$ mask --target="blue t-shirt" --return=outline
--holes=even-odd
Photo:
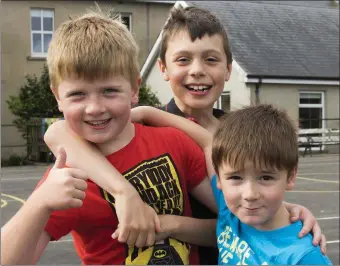
[[[302,223],[299,221],[284,227],[275,230],[267,231],[262,231],[241,222],[227,207],[225,201],[222,191],[216,187],[216,174],[211,181],[215,198],[218,208],[218,217],[216,230],[217,238],[217,243],[219,251],[219,264],[239,264],[243,265],[250,264],[264,265],[279,264],[288,264],[292,265],[303,264],[332,264],[330,260],[321,253],[320,247],[315,247],[312,243],[312,235],[309,234],[302,238],[298,238],[298,234],[302,227]]]

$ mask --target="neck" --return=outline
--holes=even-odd
[[[131,121],[129,121],[125,127],[119,135],[115,138],[105,143],[97,144],[97,146],[101,152],[103,154],[106,156],[118,151],[123,148],[131,142],[135,135],[135,127]]]
[[[198,123],[198,124],[212,133],[214,132],[219,122],[219,120],[213,116],[213,106],[211,106],[204,108],[192,108],[188,106],[183,104],[178,98],[174,97],[175,102],[179,109],[187,116],[194,118]]]
[[[260,230],[273,230],[281,228],[291,224],[290,219],[289,220],[290,215],[289,213],[283,204],[283,202],[280,207],[273,217],[264,224],[257,226],[253,226],[256,228]]]

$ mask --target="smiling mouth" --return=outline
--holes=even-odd
[[[85,121],[85,123],[86,123],[92,127],[99,128],[105,127],[109,122],[111,119],[112,118],[104,120],[90,121]]]
[[[212,86],[202,85],[185,85],[187,86],[183,86],[187,89],[191,91],[198,92],[204,92],[209,90],[213,87]]]

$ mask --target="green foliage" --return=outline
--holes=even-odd
[[[26,165],[25,160],[23,156],[20,156],[16,154],[12,154],[8,159],[1,159],[1,165],[2,167],[9,166],[17,166]]]
[[[155,93],[152,91],[150,86],[143,83],[140,88],[139,95],[139,101],[138,105],[141,106],[158,106],[161,104]]]
[[[58,111],[57,103],[55,99],[53,94],[50,89],[50,84],[47,66],[44,64],[42,73],[39,79],[34,75],[28,75],[24,78],[26,79],[25,83],[20,89],[19,96],[10,96],[8,100],[6,101],[8,105],[10,110],[14,115],[18,117],[13,122],[17,127],[22,134],[25,139],[27,138],[26,133],[26,125],[29,124],[30,118],[36,117],[40,118],[47,117],[60,117],[63,115]]]

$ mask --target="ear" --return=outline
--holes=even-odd
[[[160,59],[158,59],[158,64],[164,80],[167,81],[169,81],[169,78],[166,66],[164,62]]]
[[[142,81],[141,77],[139,75],[137,79],[136,85],[133,89],[132,87],[132,93],[131,104],[133,105],[137,105],[139,100],[139,89],[141,85]]]
[[[292,190],[295,186],[295,182],[297,174],[297,168],[295,168],[292,172],[288,178],[286,188],[286,190]]]
[[[56,99],[58,106],[59,111],[62,112],[64,111],[62,111],[61,102],[58,94],[58,90],[56,88],[50,87],[50,88],[54,95]]]
[[[228,81],[230,78],[232,70],[232,64],[228,64],[227,66],[227,70],[225,78],[225,81]]]

